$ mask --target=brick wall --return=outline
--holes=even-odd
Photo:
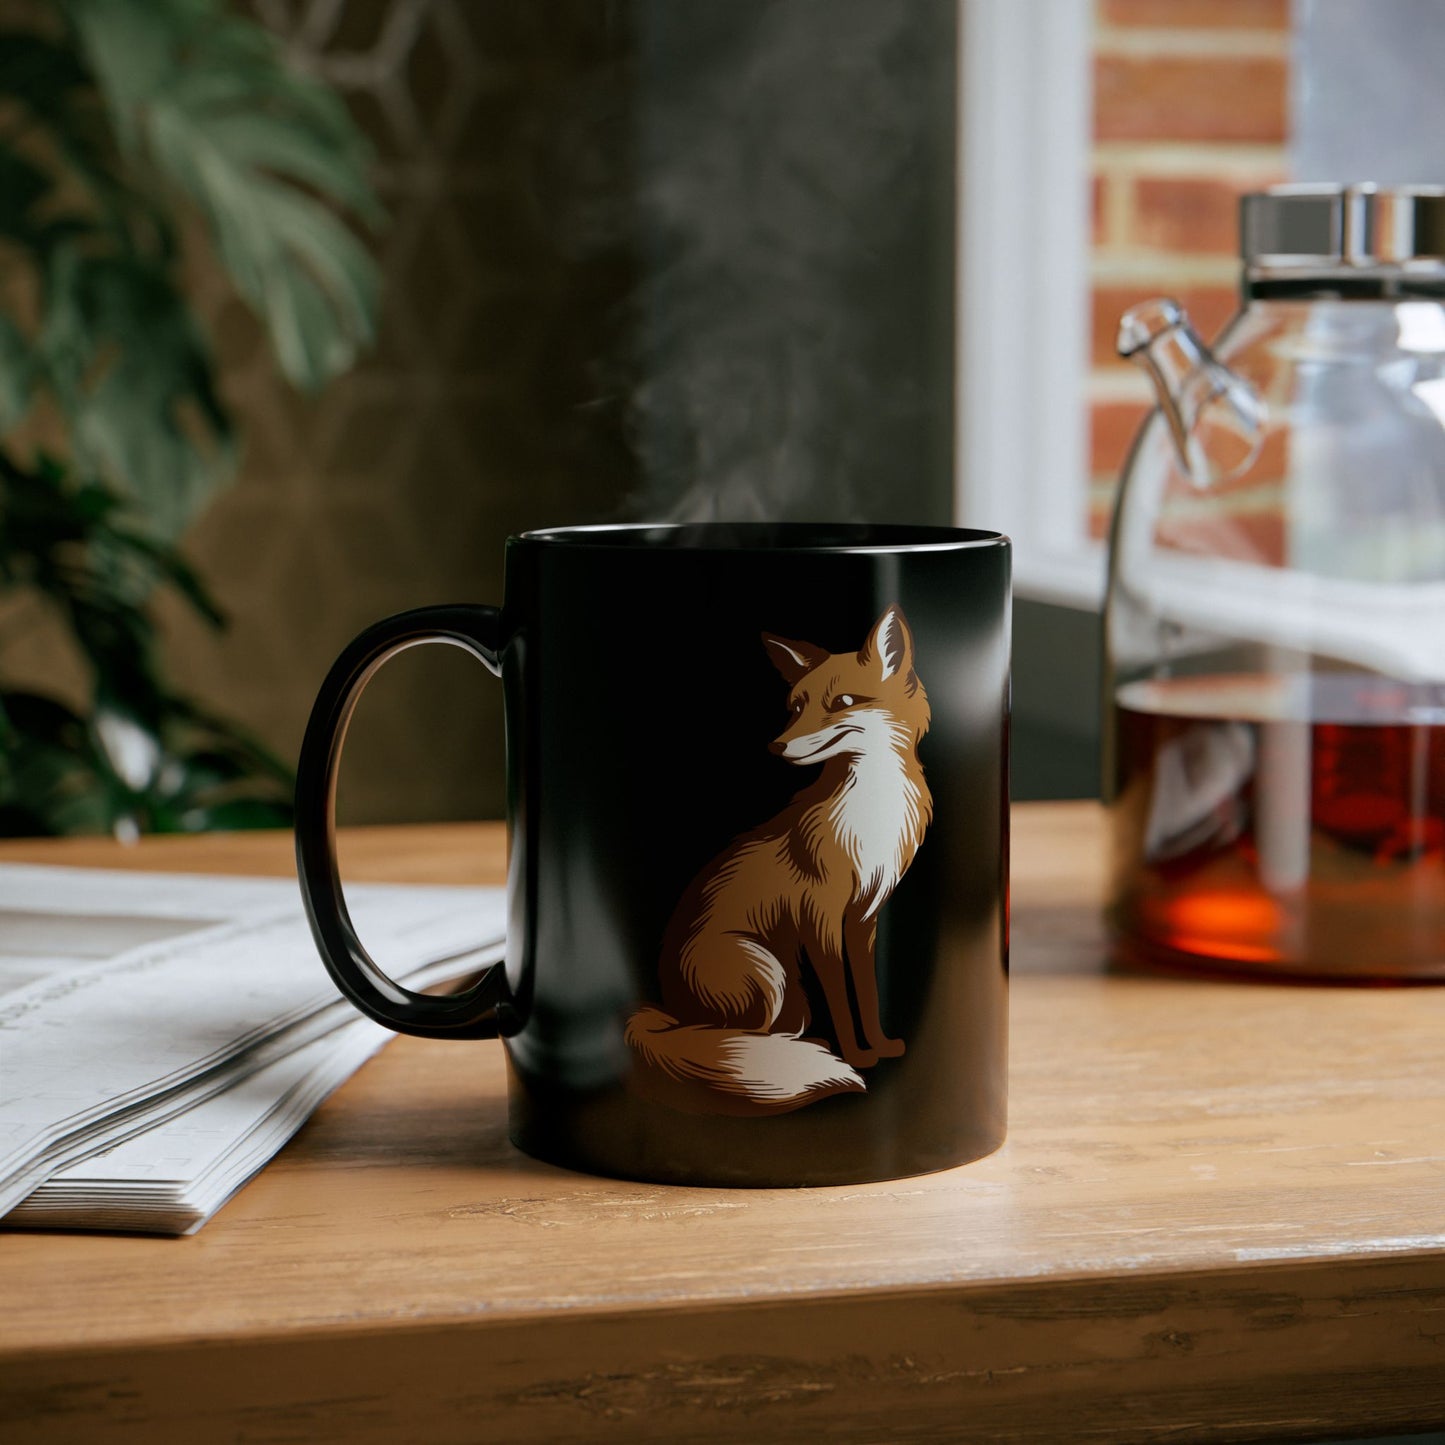
[[[1236,208],[1239,194],[1286,180],[1290,21],[1289,0],[1095,0],[1095,64],[1091,367],[1089,381],[1091,454],[1090,535],[1104,536],[1120,467],[1151,398],[1144,376],[1114,355],[1118,317],[1131,303],[1156,294],[1172,294],[1185,304],[1203,335],[1213,336],[1236,308]]]

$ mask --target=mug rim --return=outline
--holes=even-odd
[[[508,545],[525,544],[568,549],[726,552],[888,554],[985,550],[1012,545],[1005,534],[988,530],[947,526],[856,522],[712,522],[678,523],[637,522],[594,524],[535,529],[508,538]]]

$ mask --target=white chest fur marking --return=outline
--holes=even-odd
[[[917,839],[920,820],[920,795],[895,744],[893,729],[881,714],[873,714],[882,725],[867,726],[869,746],[852,756],[849,779],[828,807],[828,820],[838,841],[852,862],[857,881],[855,896],[867,902],[864,918],[871,917],[897,884],[905,867],[905,848]]]

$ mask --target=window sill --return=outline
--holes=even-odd
[[[1053,551],[1031,547],[1016,541],[1013,574],[1015,596],[1047,604],[1097,612],[1103,608],[1106,581],[1106,551],[1102,544],[1090,543],[1076,549]]]

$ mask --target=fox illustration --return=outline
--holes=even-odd
[[[643,1006],[630,1017],[625,1035],[638,1061],[636,1081],[649,1095],[691,1111],[751,1115],[784,1113],[835,1094],[866,1091],[861,1070],[904,1053],[905,1043],[886,1034],[880,1016],[874,951],[879,912],[912,862],[932,819],[932,801],[916,750],[931,721],[927,695],[914,670],[914,641],[901,607],[892,604],[881,615],[856,653],[839,653],[765,633],[762,645],[788,685],[789,722],[769,750],[796,766],[821,766],[821,773],[775,817],[738,837],[699,872],[683,895],[664,934],[659,969],[662,1007]],[[837,1052],[806,1034],[811,1020],[801,972],[806,960],[825,999]]]

